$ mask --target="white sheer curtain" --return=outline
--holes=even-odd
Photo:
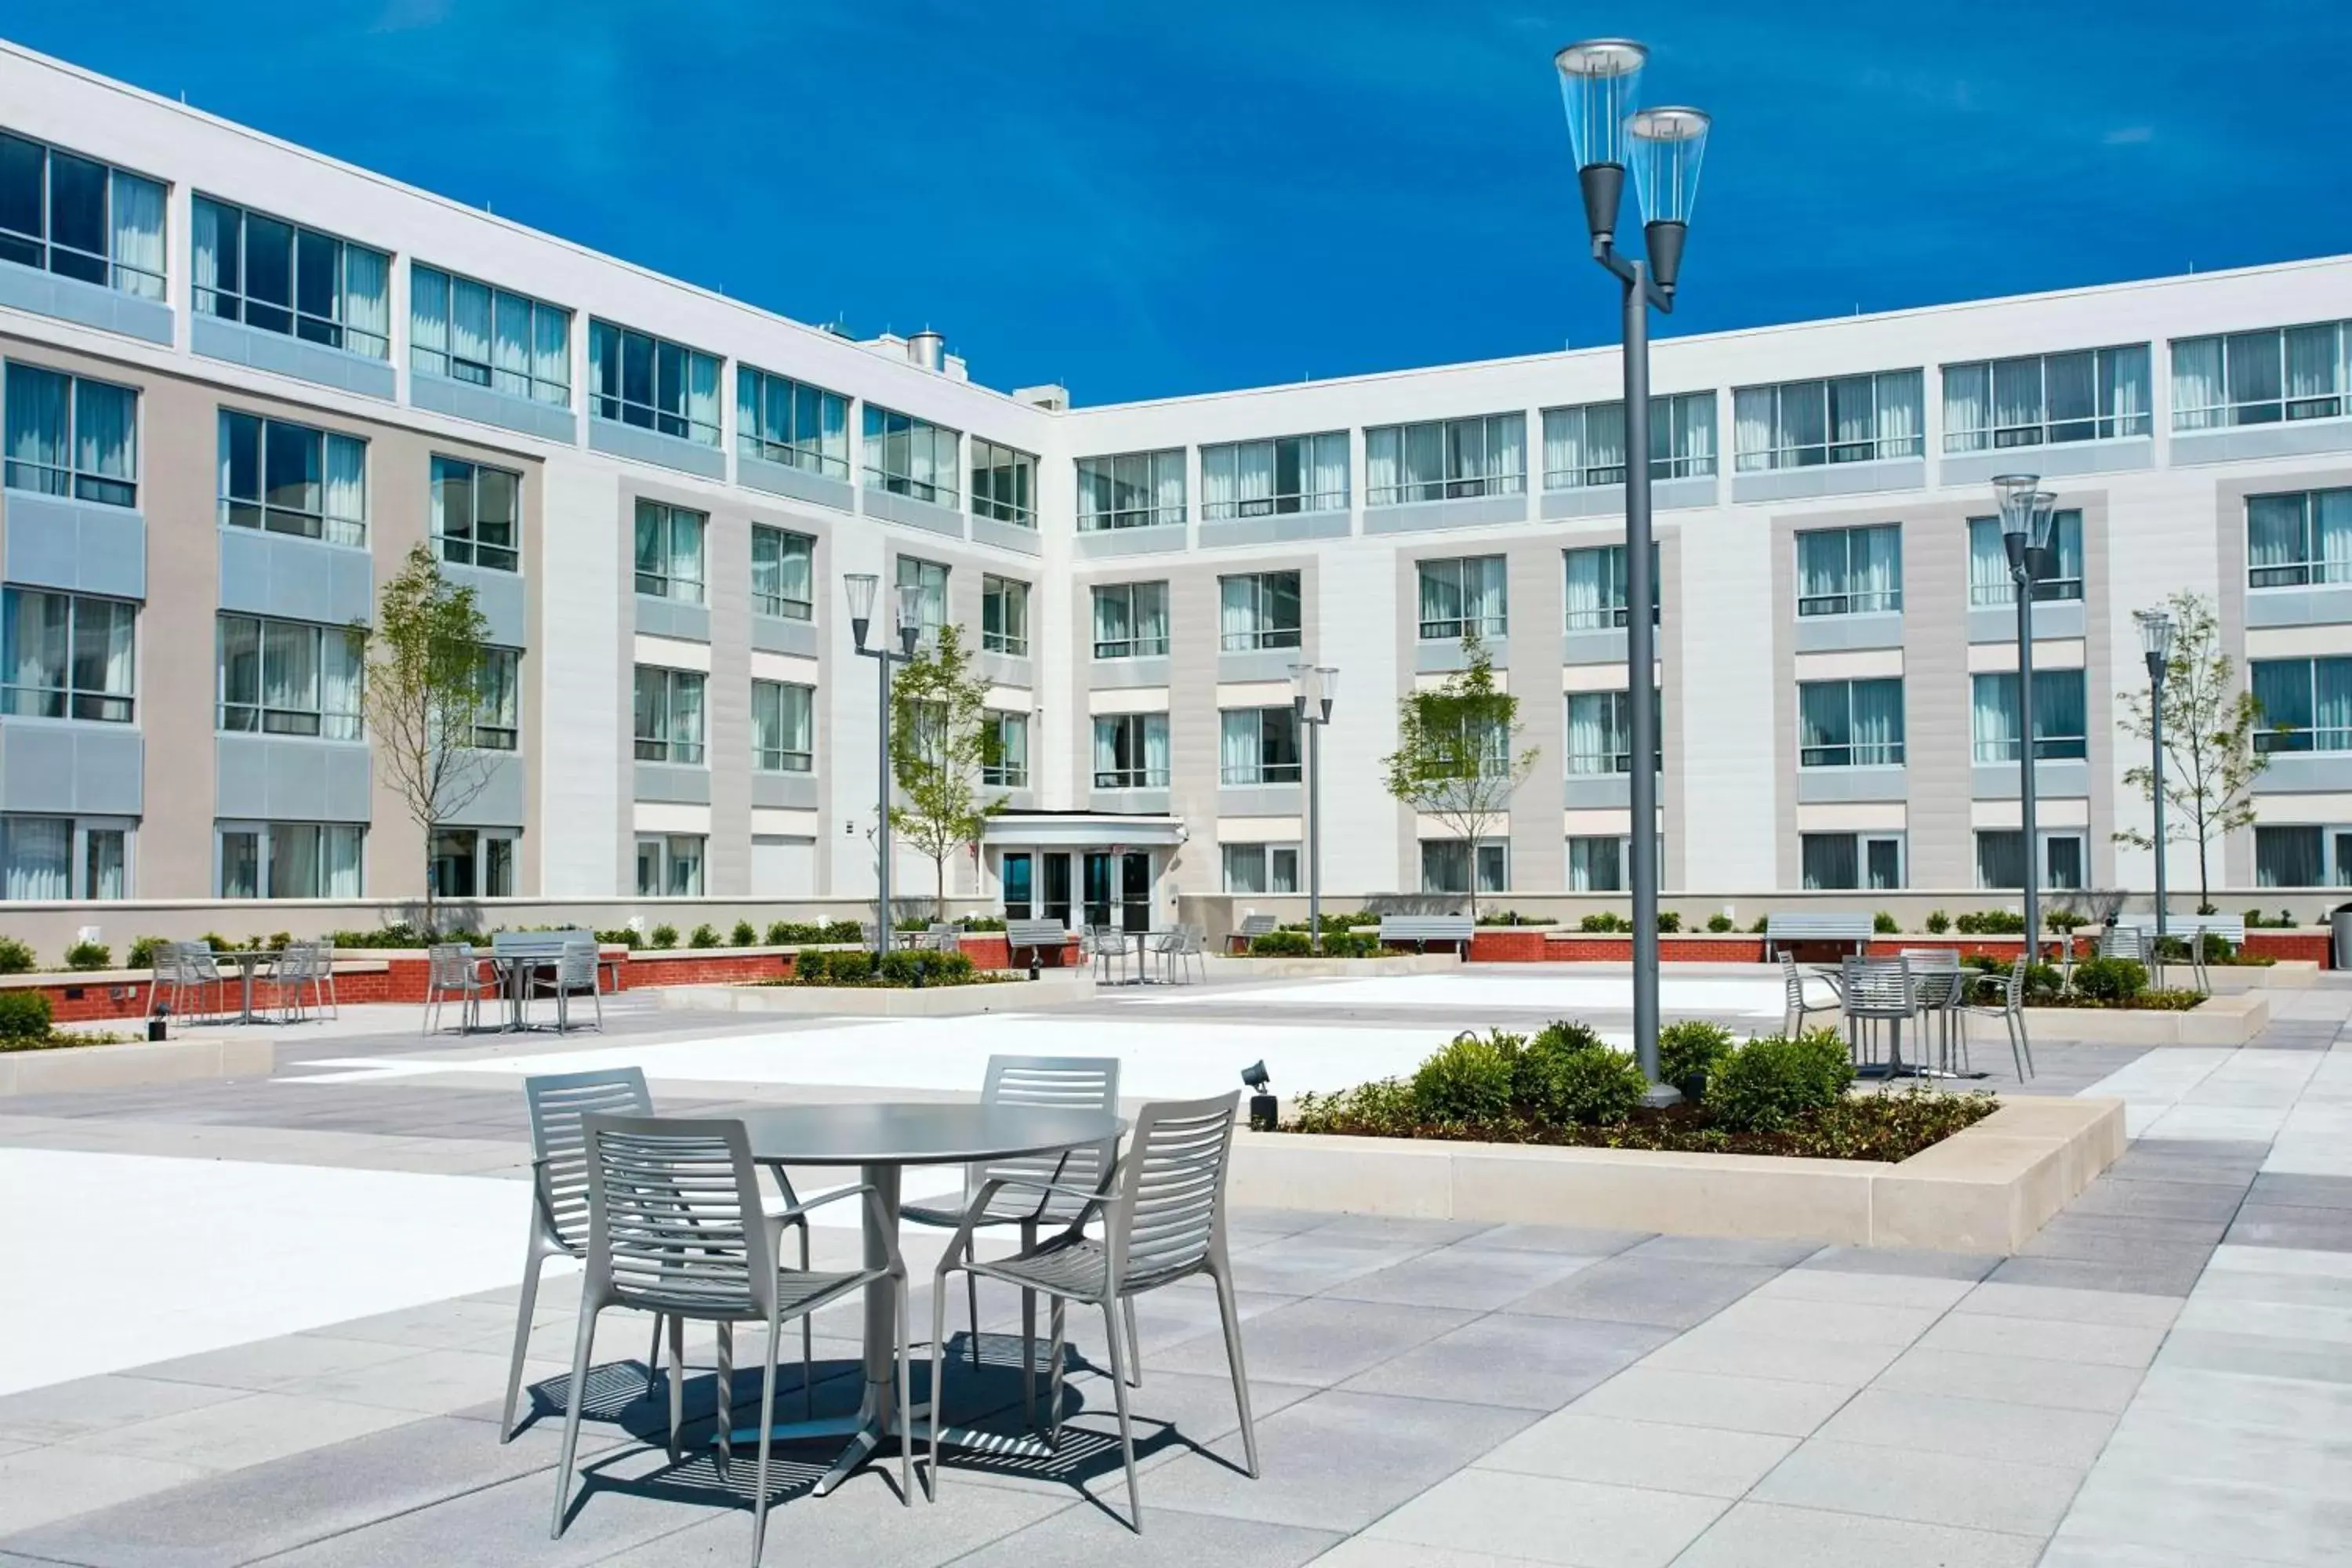
[[[1602,692],[1571,693],[1567,698],[1567,731],[1568,772],[1572,774],[1601,774],[1617,772],[1614,740],[1615,705],[1621,694]]]
[[[131,389],[87,380],[76,382],[75,468],[78,474],[119,482],[126,487],[135,479],[136,393]],[[107,498],[127,503],[132,499],[127,489]]]
[[[1943,409],[1944,450],[1956,452],[1981,449],[1990,445],[1988,398],[1989,366],[1983,363],[1947,366],[1943,372]]]
[[[2149,349],[2143,343],[2102,351],[2099,357],[2101,417],[2112,422],[2108,431],[2116,437],[2149,434],[2151,412]]]
[[[1186,500],[1185,454],[1180,449],[1153,454],[1151,461],[1153,480],[1151,501],[1155,513],[1154,521],[1164,524],[1182,521],[1185,516]]]
[[[453,279],[449,314],[451,354],[476,366],[488,367],[492,360],[493,306],[491,291],[485,284],[464,279]],[[482,373],[478,371],[463,374],[468,380]]]
[[[669,675],[668,731],[671,762],[696,763],[703,761],[703,714],[704,678],[701,673],[678,671]]]
[[[358,826],[328,826],[322,829],[322,878],[318,895],[326,898],[351,899],[362,896],[362,847],[366,829]]]
[[[72,851],[72,819],[20,816],[8,819],[5,825],[5,897],[8,900],[63,900],[69,897]]]
[[[1400,470],[1402,427],[1386,426],[1366,430],[1366,504],[1370,505],[1395,504],[1401,498],[1397,488],[1403,482]]]
[[[1626,602],[1622,545],[1577,548],[1565,552],[1566,625],[1570,630],[1606,629],[1620,623]]]
[[[2341,360],[2337,326],[2332,322],[2289,329],[2284,333],[2284,384],[2288,418],[2332,415],[2342,412],[2341,405],[2334,401],[2343,390],[2338,374]]]
[[[1132,587],[1108,588],[1098,587],[1093,591],[1094,638],[1097,645],[1097,657],[1121,657],[1133,652],[1132,642],[1134,637]],[[1113,650],[1106,656],[1105,648]]]
[[[1901,525],[1889,524],[1854,530],[1850,533],[1852,578],[1856,611],[1883,611],[1901,608]]]
[[[690,353],[688,359],[688,414],[691,438],[713,447],[719,443],[719,361],[709,355]],[[954,437],[948,432],[947,460],[942,470],[951,489],[954,486]]]
[[[449,280],[446,274],[417,263],[412,263],[410,293],[412,366],[426,374],[444,376],[450,374],[446,356],[449,347]]]
[[[495,297],[494,338],[492,348],[493,384],[496,390],[516,397],[530,397],[532,356],[531,302],[513,294],[500,292]]]
[[[163,231],[166,194],[158,183],[118,170],[111,174],[111,238],[114,288],[140,297],[157,300],[164,298],[165,249]]]
[[[364,665],[362,643],[340,628],[320,628],[316,634],[319,651],[319,703],[322,717],[320,734],[330,739],[359,739],[363,732],[363,692]]]
[[[1970,604],[1977,605],[1996,605],[2014,603],[2015,593],[1998,518],[1976,518],[1969,522],[1969,574]]]
[[[1860,680],[1851,683],[1853,761],[1855,765],[1899,764],[1905,761],[1904,740],[1903,683],[1899,679]]]
[[[7,487],[60,494],[68,492],[68,377],[27,365],[9,363],[5,373]]]
[[[704,522],[700,515],[682,510],[670,511],[667,571],[670,580],[670,597],[690,604],[703,601],[704,566]]]
[[[1120,720],[1113,717],[1097,717],[1094,721],[1094,764],[1099,787],[1103,779],[1115,775],[1119,770],[1118,742]]]
[[[1462,603],[1464,618],[1483,637],[1499,637],[1507,634],[1507,597],[1506,559],[1500,555],[1470,559],[1463,563]]]
[[[1423,636],[1458,637],[1464,615],[1464,598],[1461,574],[1463,562],[1444,561],[1424,563],[1419,572],[1419,616]]]
[[[2310,494],[2312,512],[2312,552],[2315,562],[2313,580],[2332,583],[2352,581],[2352,489],[2331,489]]]
[[[320,628],[291,623],[267,621],[260,623],[262,637],[262,668],[261,700],[264,706],[278,714],[316,714],[320,712],[319,668]]]
[[[1736,388],[1734,397],[1734,425],[1735,467],[1738,471],[1761,471],[1774,466],[1775,427],[1774,409],[1775,389],[1769,386]]]
[[[1231,444],[1203,447],[1202,453],[1202,518],[1219,519],[1234,515],[1234,504],[1236,499],[1236,461],[1240,447]],[[1079,477],[1081,494],[1080,510],[1083,515],[1090,510],[1108,510],[1097,503],[1090,508],[1088,481],[1092,472],[1089,466],[1082,464]]]
[[[235,230],[237,219],[208,201],[198,197],[193,201],[193,275],[194,308],[198,313],[221,314],[221,303],[215,296],[215,290],[225,288],[235,291],[238,279],[221,276],[220,266],[223,229]]]
[[[85,876],[84,897],[93,900],[118,900],[128,896],[124,830],[92,828],[86,833]]]
[[[324,534],[328,542],[359,546],[365,542],[366,512],[366,444],[358,438],[331,434],[326,437],[323,496]]]
[[[2217,427],[2227,423],[2224,403],[2222,340],[2219,336],[2176,341],[2171,344],[2173,428],[2196,429]]]
[[[2017,760],[2019,737],[2018,687],[2014,672],[2001,673],[1978,673],[1972,677],[1972,728],[1974,760],[1979,763],[1995,763]]]
[[[1170,635],[1166,584],[1158,583],[1133,584],[1131,613],[1135,650],[1139,655],[1163,655],[1168,652]]]
[[[5,627],[0,627],[0,641],[5,641],[5,667],[0,677],[17,690],[11,692],[5,710],[27,716],[65,717],[62,695],[67,683],[70,635],[70,597],[14,587],[5,594]]]
[[[2031,432],[2029,439],[2038,443],[2044,413],[2042,363],[2039,356],[1996,361],[1991,363],[1991,422],[1995,431]]]
[[[381,359],[388,357],[390,310],[388,289],[389,258],[384,254],[347,243],[342,247],[344,258],[344,301],[345,347],[352,352]]]
[[[533,312],[533,355],[534,394],[542,400],[568,407],[570,401],[570,311],[538,304]],[[833,410],[833,433],[842,455],[846,452],[845,404]]]
[[[1147,787],[1166,788],[1170,782],[1170,763],[1168,716],[1164,713],[1143,715],[1144,763]]]
[[[2044,758],[2081,758],[2085,755],[2087,722],[2084,672],[2080,669],[2036,670],[2033,679],[2035,755]]]
[[[1349,436],[1342,431],[1313,437],[1307,510],[1342,510],[1349,504]]]
[[[1526,422],[1524,414],[1516,413],[1488,416],[1486,427],[1485,476],[1496,482],[1488,486],[1488,493],[1517,493],[1524,489],[1525,466]]]
[[[76,692],[128,698],[133,690],[133,606],[127,602],[96,598],[73,600],[75,622],[70,684]],[[93,716],[78,712],[77,717]]]
[[[1877,456],[1881,458],[1917,455],[1921,451],[1923,375],[1919,371],[1882,374],[1875,378]]]
[[[1222,710],[1221,715],[1221,783],[1227,784],[1254,784],[1260,782],[1260,715],[1256,709]]]
[[[1246,576],[1232,576],[1220,579],[1220,616],[1221,646],[1226,650],[1244,651],[1255,647],[1256,642],[1255,579]]]

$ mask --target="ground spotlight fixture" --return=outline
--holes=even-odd
[[[1278,1100],[1270,1089],[1270,1078],[1265,1064],[1262,1060],[1243,1069],[1240,1076],[1244,1086],[1254,1090],[1249,1106],[1249,1126],[1254,1131],[1274,1131],[1278,1124]]]

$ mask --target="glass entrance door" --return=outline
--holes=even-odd
[[[1118,858],[1107,852],[1087,852],[1083,858],[1083,916],[1085,924],[1100,929],[1114,925],[1115,874]]]
[[[1120,857],[1120,892],[1122,929],[1131,932],[1148,931],[1151,929],[1152,898],[1151,857],[1148,852],[1129,851]]]
[[[1040,856],[1043,894],[1040,918],[1056,921],[1066,930],[1071,926],[1072,900],[1071,857],[1066,853],[1046,853]]]

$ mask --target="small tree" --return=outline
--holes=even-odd
[[[2218,619],[2208,599],[2182,589],[2166,602],[2176,626],[2163,688],[2161,713],[2165,758],[2164,797],[2168,809],[2166,839],[2196,846],[2200,909],[2210,909],[2210,847],[2217,837],[2254,822],[2251,788],[2269,760],[2254,744],[2255,732],[2263,727],[2261,703],[2236,681],[2232,660],[2221,648]],[[2118,693],[2124,710],[2118,727],[2146,746],[2151,740],[2150,696],[2145,689]],[[2124,781],[2153,804],[2156,781],[2152,766],[2143,763],[2126,771]],[[2114,840],[2162,854],[2150,833],[2127,828],[2113,834]]]
[[[889,815],[893,829],[935,863],[935,918],[944,918],[945,865],[960,846],[979,838],[986,816],[1003,804],[982,800],[979,770],[996,760],[1000,742],[985,709],[989,682],[971,669],[971,655],[962,646],[957,626],[941,625],[932,644],[898,669],[893,681],[890,749],[893,777],[903,804],[893,804]]]
[[[1412,692],[1399,701],[1399,749],[1383,760],[1388,793],[1422,814],[1435,817],[1465,842],[1471,915],[1476,915],[1476,846],[1496,822],[1507,818],[1512,795],[1532,771],[1538,754],[1536,750],[1516,751],[1523,728],[1517,721],[1517,698],[1496,686],[1492,657],[1473,633],[1462,638],[1467,667],[1450,674],[1437,689]]]
[[[488,708],[481,679],[486,661],[488,628],[472,590],[444,578],[430,546],[421,542],[410,549],[398,574],[383,585],[374,627],[355,624],[348,634],[365,650],[364,706],[375,752],[389,782],[421,832],[427,859],[424,923],[428,935],[436,929],[430,862],[432,832],[478,798],[490,780],[496,754],[474,748],[476,729]]]

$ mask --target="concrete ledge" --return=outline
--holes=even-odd
[[[2124,1151],[2123,1101],[2113,1100],[2011,1100],[1977,1125],[1900,1163],[1779,1157],[1237,1132],[1231,1193],[1236,1204],[1497,1223],[1563,1224],[1673,1233],[2012,1254]]]
[[[2316,962],[2304,960],[2281,960],[2268,966],[2209,965],[2207,974],[2215,994],[2231,994],[2252,991],[2300,990],[2313,988],[2321,967]],[[2168,973],[2187,966],[2176,964],[2167,966]]]
[[[273,1073],[275,1040],[266,1036],[252,1037],[194,1037],[160,1043],[140,1042],[0,1053],[0,1096],[141,1087],[159,1084],[242,1078],[268,1078]]]
[[[1452,952],[1430,953],[1391,953],[1360,959],[1318,957],[1250,957],[1207,955],[1203,970],[1206,980],[1222,983],[1308,977],[1363,977],[1454,972],[1461,968],[1463,960]]]
[[[676,985],[659,989],[658,1005],[663,1008],[796,1016],[845,1016],[879,1017],[949,1017],[1007,1012],[1025,1012],[1090,998],[1095,991],[1090,975],[1056,970],[1036,980],[961,986],[914,988],[728,985]]]
[[[2269,1023],[2270,1005],[2264,991],[2248,991],[2233,994],[2216,994],[2188,1012],[2134,1011],[2077,1008],[2025,1008],[2024,1016],[2028,1038],[2034,1042],[2143,1046],[2236,1047],[2252,1040]],[[1990,1042],[2000,1038],[1989,1028],[1980,1031],[1979,1038]]]

